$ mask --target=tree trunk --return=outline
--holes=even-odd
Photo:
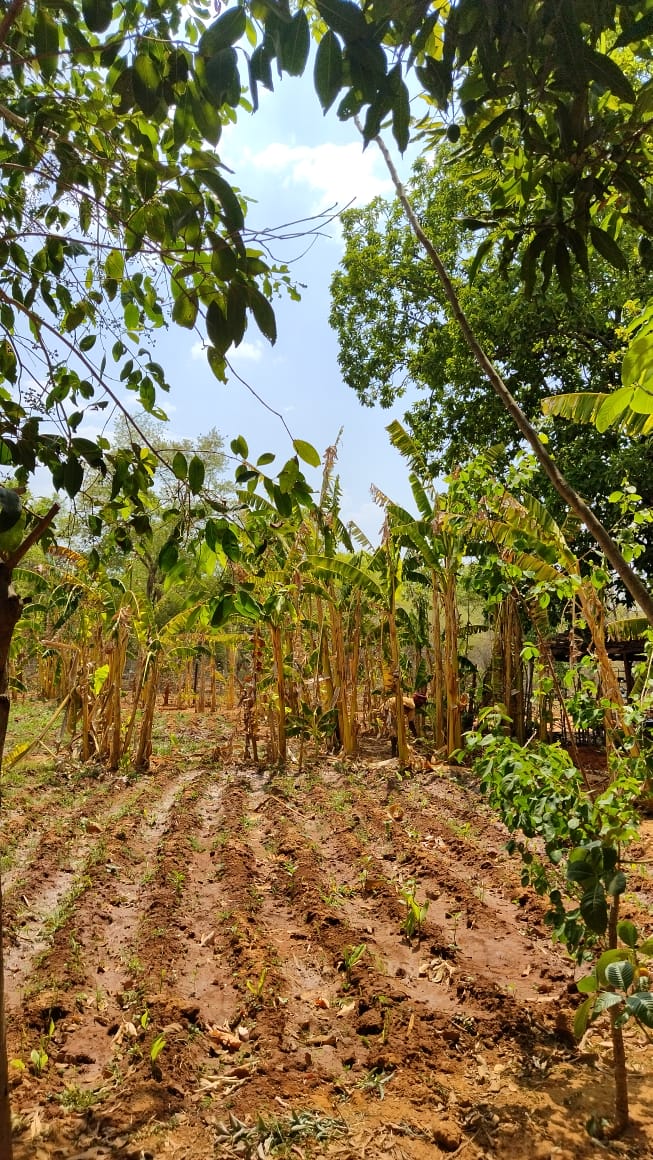
[[[22,607],[20,599],[12,587],[11,570],[0,563],[0,772],[2,767],[2,762],[10,709],[10,699],[8,693],[8,665],[10,645],[16,625],[21,615]],[[4,958],[3,953],[4,931],[2,901],[2,886],[0,880],[0,1157],[4,1160],[12,1160],[11,1115],[9,1096],[8,1063],[6,1040],[4,978]]]

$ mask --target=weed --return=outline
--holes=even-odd
[[[385,1088],[394,1076],[394,1072],[385,1072],[379,1069],[372,1069],[358,1082],[357,1087],[361,1090],[375,1092],[379,1099],[383,1100],[385,1093]]]
[[[168,882],[173,888],[177,897],[181,897],[183,890],[186,878],[185,874],[181,871],[177,870],[172,870],[168,875]]]
[[[100,1093],[94,1091],[90,1089],[84,1089],[72,1084],[66,1084],[64,1090],[58,1097],[59,1102],[63,1108],[80,1113],[94,1106],[100,1097]]]

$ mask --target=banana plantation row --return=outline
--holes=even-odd
[[[208,500],[204,478],[193,480],[183,454],[172,461],[179,487],[174,504],[161,504],[153,540],[126,540],[120,521],[89,554],[79,516],[69,526],[67,547],[60,527],[57,537],[16,575],[22,592],[29,594],[13,645],[13,687],[54,701],[64,737],[84,760],[95,758],[115,768],[124,760],[148,768],[157,695],[167,704],[215,710],[217,702],[241,709],[246,751],[257,763],[285,762],[288,737],[299,737],[300,749],[342,746],[345,756],[356,755],[362,733],[378,730],[388,718],[401,765],[410,765],[406,707],[418,702],[417,731],[443,756],[460,754],[463,734],[492,713],[500,713],[503,730],[519,741],[565,739],[574,757],[578,738],[607,738],[608,748],[638,753],[650,703],[649,672],[633,681],[630,664],[621,681],[608,654],[607,640],[635,638],[644,628],[620,602],[600,557],[574,551],[575,527],[561,528],[527,489],[534,467],[527,455],[513,467],[507,485],[494,474],[491,452],[456,470],[440,493],[407,432],[396,422],[389,429],[391,439],[407,460],[417,515],[411,514],[375,488],[383,529],[379,548],[341,519],[335,447],[326,451],[319,498],[314,500],[294,457],[272,485],[241,438],[231,445],[242,460],[236,472],[237,493]],[[635,556],[643,514],[639,496],[627,488],[614,496],[616,534]],[[34,737],[7,757],[10,765],[35,743]],[[313,460],[313,450],[301,445],[305,458]],[[93,528],[93,511],[82,522]]]

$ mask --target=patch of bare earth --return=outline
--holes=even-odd
[[[398,780],[395,766],[382,759],[350,763],[325,758],[300,773],[275,774],[213,763],[198,756],[183,765],[169,764],[135,784],[101,779],[85,786],[79,802],[58,818],[52,792],[33,832],[14,813],[16,865],[7,893],[9,1029],[17,1160],[173,1157],[291,1156],[423,1160],[446,1156],[527,1160],[650,1156],[652,1048],[629,1036],[628,1053],[634,1127],[622,1142],[599,1146],[585,1133],[585,1121],[611,1111],[608,1028],[593,1031],[579,1051],[569,1028],[576,1003],[573,968],[548,937],[541,900],[520,885],[519,866],[503,852],[506,836],[468,778],[446,768]],[[652,831],[644,829],[627,903],[642,927],[650,917]]]

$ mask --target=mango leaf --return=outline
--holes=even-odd
[[[188,465],[188,481],[190,489],[193,494],[198,494],[203,486],[205,475],[205,466],[203,461],[198,456],[194,455],[191,459]]]
[[[314,83],[317,95],[324,113],[328,111],[341,88],[343,70],[341,45],[335,34],[330,29],[321,39],[316,54],[314,70]]]
[[[634,977],[634,968],[631,962],[624,960],[619,960],[608,964],[605,968],[605,976],[607,981],[611,986],[616,987],[625,992],[632,984]]]
[[[590,239],[592,244],[599,254],[610,264],[614,267],[624,271],[628,271],[628,261],[617,243],[606,231],[596,226],[590,226]]]
[[[293,447],[299,457],[311,466],[315,468],[320,467],[320,456],[316,449],[309,443],[300,439],[295,439],[293,442]]]
[[[635,104],[635,94],[631,83],[613,59],[597,51],[588,45],[584,43],[584,62],[587,74],[592,79],[600,85],[613,93],[627,104]]]
[[[646,991],[638,991],[628,997],[626,1001],[626,1009],[641,1023],[646,1027],[653,1028],[653,993]]]

